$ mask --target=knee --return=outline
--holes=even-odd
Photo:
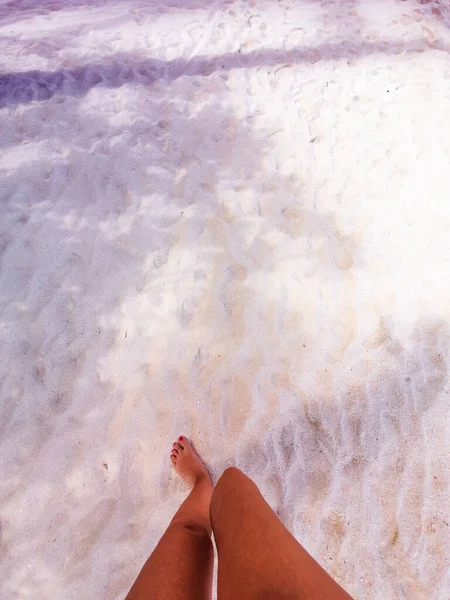
[[[211,502],[210,510],[211,514],[218,505],[222,505],[223,501],[231,495],[235,495],[242,488],[242,484],[247,478],[242,471],[235,467],[228,467],[223,473],[215,486]]]
[[[169,526],[170,529],[188,533],[196,535],[203,535],[210,536],[210,528],[209,524],[202,519],[198,519],[186,517],[175,517],[172,521]]]
[[[241,470],[235,467],[227,467],[229,468],[225,469],[217,484],[218,486],[221,482],[223,483],[232,482],[245,476]]]
[[[213,493],[210,508],[210,516],[211,522],[216,534],[218,528],[222,526],[221,523],[229,523],[233,522],[235,527],[237,522],[236,519],[241,507],[245,506],[248,501],[248,496],[252,494],[257,488],[250,478],[245,475],[241,470],[235,467],[230,467],[225,470],[217,483]]]

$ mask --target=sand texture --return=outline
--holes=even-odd
[[[253,1],[161,0],[0,0],[0,596],[2,600],[121,600],[187,491],[168,463],[171,443],[180,434],[190,436],[216,479],[225,467],[235,464],[254,479],[273,508],[308,550],[355,597],[364,600],[448,600],[450,596],[450,419],[450,7],[444,0]]]

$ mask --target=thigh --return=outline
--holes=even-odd
[[[211,600],[211,582],[213,559],[213,550],[211,540],[204,527],[195,521],[184,520],[180,521],[175,520],[167,529],[154,551],[145,564],[125,600]]]
[[[333,580],[293,537],[276,516],[264,499],[255,484],[238,469],[232,468],[226,470],[217,485],[212,497],[210,515],[218,552],[219,563],[218,580],[218,600],[295,600],[299,599],[318,600],[351,600],[350,596]]]

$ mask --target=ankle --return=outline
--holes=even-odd
[[[195,474],[194,487],[200,486],[213,488],[213,485],[210,477],[208,473],[200,473],[196,475]]]

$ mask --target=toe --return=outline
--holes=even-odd
[[[177,449],[175,450],[182,451],[184,449],[182,445],[176,442],[173,445],[172,449]]]

